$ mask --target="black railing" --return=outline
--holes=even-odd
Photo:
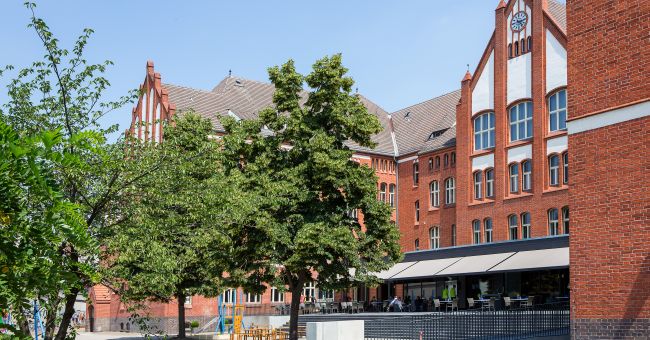
[[[555,336],[568,335],[570,326],[569,307],[567,302],[544,304],[526,308],[491,311],[471,310],[446,313],[430,313],[369,320],[364,321],[365,339],[513,339],[521,339],[545,336]]]

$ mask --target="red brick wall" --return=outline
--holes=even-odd
[[[579,117],[603,110],[644,99],[650,97],[650,82],[648,78],[650,71],[650,0],[628,0],[624,1],[606,0],[567,0],[568,51],[569,103],[569,114],[571,118]]]

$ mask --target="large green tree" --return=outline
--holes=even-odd
[[[189,112],[174,120],[174,125],[165,128],[165,143],[145,145],[135,148],[129,161],[138,164],[162,164],[156,172],[128,190],[120,209],[123,221],[113,227],[105,242],[106,250],[104,260],[107,283],[118,291],[124,301],[134,303],[149,301],[169,302],[175,298],[178,305],[178,337],[185,337],[185,326],[184,304],[188,295],[215,296],[222,286],[222,277],[226,267],[225,261],[231,244],[223,226],[229,220],[228,201],[233,195],[232,186],[224,176],[220,161],[219,142],[214,138],[211,121]]]
[[[372,274],[387,268],[400,258],[397,230],[390,219],[391,209],[377,199],[376,176],[371,169],[352,160],[353,151],[347,147],[347,140],[368,147],[375,146],[370,137],[382,128],[377,118],[368,112],[357,96],[350,92],[354,81],[347,75],[339,54],[316,61],[311,72],[306,78],[296,72],[293,61],[269,69],[270,78],[275,87],[273,106],[260,112],[259,119],[236,121],[227,117],[223,120],[227,133],[224,139],[226,166],[230,176],[241,178],[238,222],[229,231],[234,243],[232,259],[234,278],[248,290],[262,290],[264,281],[285,285],[291,294],[290,339],[298,339],[297,326],[300,298],[304,284],[313,280],[322,288],[337,288],[348,287],[359,282],[376,283],[378,279]],[[348,214],[353,208],[363,212],[363,226]],[[303,92],[305,82],[310,91]]]

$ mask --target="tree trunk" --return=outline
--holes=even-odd
[[[45,340],[49,340],[53,339],[55,330],[56,330],[56,318],[58,310],[58,303],[57,303],[52,306],[48,306],[47,313],[45,320]]]
[[[184,338],[186,337],[185,328],[185,308],[184,306],[186,298],[185,294],[182,292],[178,292],[176,298],[177,298],[178,310],[178,338]]]
[[[291,307],[290,312],[289,333],[289,340],[298,340],[299,336],[298,331],[298,320],[300,308],[300,300],[302,292],[302,284],[297,284],[299,285],[294,286],[291,293]]]
[[[75,287],[71,289],[70,293],[65,295],[65,306],[64,311],[61,322],[60,322],[58,331],[56,335],[55,340],[65,340],[66,338],[68,329],[70,325],[70,322],[74,314],[74,306],[79,290],[79,289]]]

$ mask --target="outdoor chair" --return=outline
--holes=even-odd
[[[468,305],[468,309],[472,309],[476,307],[476,301],[472,298],[467,298]]]
[[[439,299],[435,299],[433,300],[434,304],[434,311],[437,310],[437,311],[441,311],[441,304]]]
[[[365,301],[358,301],[360,302],[356,302],[356,304],[355,309],[357,313],[363,313],[364,311],[364,307]]]
[[[495,311],[495,308],[496,302],[494,297],[491,297],[489,300],[487,309],[490,310]]]
[[[389,301],[385,301],[383,302],[382,311],[387,312],[388,310],[389,305]]]
[[[532,308],[534,305],[534,296],[529,296],[527,301],[525,301],[524,307],[528,308]]]
[[[504,305],[506,309],[511,309],[512,307],[512,303],[511,298],[506,296],[506,297],[503,298],[504,302]]]
[[[455,299],[451,301],[451,304],[446,304],[446,311],[449,311],[450,307],[452,312],[453,312],[455,308],[455,310],[458,311],[458,301],[459,300]]]
[[[338,303],[334,302],[328,302],[328,308],[331,314],[332,313],[338,313],[340,308],[339,307]]]
[[[350,313],[352,309],[351,306],[351,302],[341,302],[341,312],[348,313]]]

